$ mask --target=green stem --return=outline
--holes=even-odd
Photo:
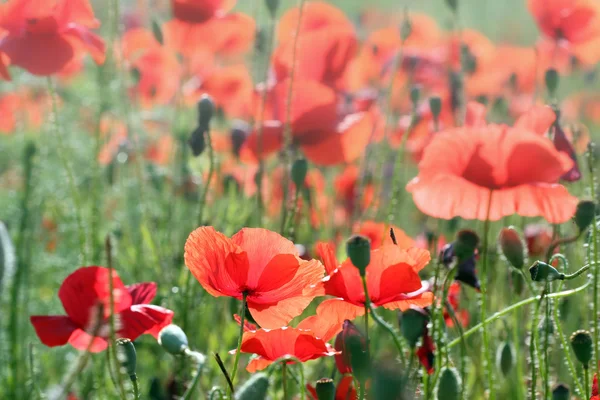
[[[240,327],[237,348],[235,356],[233,368],[231,374],[231,381],[233,384],[237,372],[240,355],[243,335],[244,331],[244,327],[245,319],[246,308],[247,294],[243,292],[242,301],[240,316]]]
[[[214,173],[215,158],[214,153],[210,131],[208,128],[205,133],[206,135],[206,143],[208,151],[209,157],[209,169],[207,179],[205,183],[199,205],[198,220],[198,226],[204,225],[204,212],[206,204],[208,193],[210,189],[210,186]]]
[[[547,296],[545,299],[545,319],[543,328],[544,340],[544,365],[545,369],[544,384],[544,399],[549,400],[551,395],[550,382],[550,367],[549,354],[550,350],[549,339],[548,325],[550,322],[550,300]],[[548,293],[550,289],[550,283],[546,284],[545,292]]]
[[[594,266],[593,275],[593,300],[594,342],[594,351],[596,360],[595,365],[597,375],[600,376],[600,328],[599,324],[600,310],[599,288],[600,282],[600,269],[598,249],[598,223],[595,217],[592,226],[592,233]],[[591,196],[594,202],[597,203],[596,192],[596,185],[593,146],[588,153],[588,159],[590,174],[590,188]]]
[[[406,365],[405,352],[402,342],[400,337],[394,329],[393,326],[381,318],[376,311],[372,303],[370,303],[369,307],[371,315],[373,319],[378,325],[389,333],[398,351],[399,356],[402,364]]]
[[[456,315],[456,314],[452,306],[445,296],[444,300],[446,308],[455,326],[459,333],[460,345],[460,357],[461,361],[459,375],[460,373],[461,383],[462,381],[460,398],[463,399],[466,385],[464,384],[466,376],[466,358],[467,350],[466,343],[464,339],[464,331],[462,326]],[[446,347],[446,352],[449,353],[450,348]]]
[[[586,366],[584,368],[584,373],[585,391],[586,394],[585,397],[587,399],[591,397],[590,378],[590,373],[589,368],[590,367]]]
[[[516,376],[519,377],[517,386],[518,394],[518,399],[521,400],[525,399],[526,388],[524,388],[524,380],[519,378],[524,376],[523,371],[523,366],[520,357],[517,357],[516,361]],[[513,341],[515,348],[515,354],[520,355],[521,340],[521,336],[519,330],[521,323],[518,313],[515,313],[513,323]]]
[[[283,361],[282,364],[282,378],[283,396],[283,400],[287,400],[288,399],[287,386],[287,361]]]
[[[540,299],[540,296],[534,296],[527,299],[523,300],[495,313],[487,319],[475,325],[463,333],[463,338],[466,339],[477,332],[481,329],[507,314],[519,309],[524,306],[531,304]],[[551,294],[547,297],[554,299],[567,297],[585,290],[592,282],[586,282],[585,284],[577,288]],[[452,348],[460,343],[461,338],[456,338],[448,344],[448,348]]]
[[[139,383],[137,377],[135,375],[131,377],[131,380],[133,388],[134,399],[136,400],[140,398],[140,394]]]
[[[482,248],[482,259],[481,282],[481,319],[485,321],[487,316],[488,299],[487,288],[488,274],[487,276],[488,258],[488,247],[490,224],[490,215],[493,196],[493,191],[490,191],[487,207],[486,216],[484,223],[484,228]],[[496,395],[494,386],[493,371],[493,365],[490,354],[490,346],[489,333],[486,325],[484,325],[482,331],[483,336],[482,349],[484,357],[484,364],[487,376],[489,392],[489,400],[494,400]]]
[[[366,347],[367,359],[370,360],[370,350],[369,327],[369,322],[368,318],[370,306],[371,304],[367,285],[366,276],[362,276],[362,280],[365,297],[364,310],[365,311],[364,324],[365,331]]]
[[[186,349],[185,354],[188,358],[195,360],[198,365],[191,384],[184,394],[181,400],[191,400],[194,392],[198,386],[202,375],[202,371],[205,364],[205,357],[203,354]]]

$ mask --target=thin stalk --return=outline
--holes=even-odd
[[[51,100],[52,114],[52,130],[56,139],[58,157],[66,174],[67,179],[67,183],[74,208],[74,214],[78,231],[79,246],[80,248],[79,261],[80,265],[85,265],[87,248],[85,228],[83,223],[81,199],[78,193],[72,166],[67,155],[70,153],[65,144],[63,133],[59,119],[58,107],[57,102],[57,97],[51,77],[47,77],[47,85]]]
[[[487,325],[512,312],[519,309],[524,306],[531,304],[539,300],[542,296],[534,296],[514,304],[502,310],[497,312],[485,320],[475,325],[463,333],[463,337],[465,340],[469,337],[474,334]],[[584,290],[592,283],[589,281],[577,288],[555,293],[549,294],[547,296],[553,299],[568,297]],[[460,343],[461,338],[457,338],[447,344],[448,348],[452,348]]]
[[[199,205],[198,220],[198,226],[202,226],[204,218],[204,212],[206,204],[208,192],[209,192],[210,186],[214,173],[215,158],[214,153],[210,131],[208,128],[205,133],[206,135],[206,143],[208,151],[209,157],[209,169],[207,179],[204,185]]]
[[[586,366],[584,368],[584,373],[585,391],[586,394],[585,397],[587,399],[591,397],[590,378],[590,373],[589,368],[590,367]]]
[[[521,337],[519,331],[519,326],[521,326],[521,321],[518,314],[519,313],[515,313],[513,323],[513,341],[515,348],[515,354],[521,354],[520,350],[521,344]],[[523,379],[518,379],[518,383],[517,387],[519,400],[525,399],[526,388],[524,388]],[[515,361],[516,363],[516,376],[520,378],[520,377],[524,376],[523,371],[523,366],[520,358],[518,356]]]
[[[545,299],[545,317],[543,335],[544,333],[544,365],[545,369],[544,384],[544,399],[549,400],[551,395],[550,382],[550,366],[549,355],[550,351],[549,338],[548,325],[550,322],[550,300],[547,296]],[[548,282],[546,285],[545,292],[548,293],[550,289],[550,285]]]
[[[487,316],[487,295],[487,285],[488,277],[487,273],[488,259],[488,248],[490,224],[490,215],[493,196],[493,191],[490,191],[487,207],[486,216],[484,223],[483,233],[482,254],[481,287],[481,319],[485,321]],[[494,386],[493,371],[493,363],[489,354],[490,346],[489,333],[486,325],[484,325],[482,331],[483,337],[482,350],[484,357],[484,365],[487,377],[489,392],[489,400],[494,400],[496,395]]]
[[[460,347],[460,358],[461,360],[459,374],[460,374],[461,382],[465,382],[466,374],[466,358],[467,350],[466,343],[463,337],[463,328],[460,322],[457,317],[455,312],[452,306],[446,298],[444,298],[445,305],[448,312],[453,322],[455,327],[459,331]],[[461,391],[460,398],[464,399],[465,386],[464,383],[461,387]],[[446,354],[449,354],[450,349],[446,345]]]
[[[140,398],[140,394],[139,383],[137,377],[135,378],[137,379],[131,379],[132,384],[133,388],[134,399],[136,400]]]
[[[242,301],[240,316],[240,328],[237,347],[236,353],[235,355],[233,368],[231,374],[231,380],[233,384],[237,372],[240,355],[241,348],[244,329],[245,318],[246,308],[247,294],[243,292]]]
[[[594,341],[594,350],[596,362],[595,363],[596,373],[600,378],[600,328],[598,320],[600,316],[600,301],[599,297],[600,273],[600,269],[598,249],[598,223],[595,217],[592,226],[593,256],[594,265],[595,267],[593,271],[593,301]],[[588,152],[588,161],[590,173],[590,187],[591,197],[595,203],[597,202],[596,193],[596,187],[595,168],[593,154],[593,146]],[[590,386],[586,385],[586,391]]]
[[[371,303],[368,290],[366,276],[362,276],[362,280],[365,297],[364,310],[365,311],[364,324],[366,344],[366,348],[367,358],[370,362],[370,349],[369,328],[369,320],[368,318],[369,314],[369,310],[371,307]]]
[[[283,396],[283,400],[287,400],[288,399],[287,386],[287,361],[283,361],[282,364],[282,378]]]
[[[376,311],[372,303],[369,304],[369,305],[372,318],[378,325],[389,333],[398,351],[399,356],[402,364],[406,365],[405,352],[401,339],[394,329],[393,326],[381,318]]]
[[[185,354],[188,357],[196,361],[198,365],[191,384],[184,394],[181,400],[191,400],[194,393],[199,384],[202,373],[203,368],[205,364],[205,357],[203,354],[186,349]]]
[[[530,342],[530,354],[529,354],[531,361],[531,382],[530,391],[531,399],[534,400],[537,398],[537,370],[539,362],[539,352],[537,340],[537,330],[539,322],[539,316],[542,302],[547,291],[544,289],[541,294],[535,308],[531,324],[530,335],[531,335]]]

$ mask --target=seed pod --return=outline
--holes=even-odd
[[[434,118],[434,120],[438,121],[440,113],[441,113],[442,103],[441,98],[436,96],[437,97],[431,97],[429,100],[429,104],[430,110]]]
[[[193,155],[197,157],[203,153],[206,147],[206,143],[204,135],[205,130],[198,126],[192,133],[188,141],[189,146],[192,150]]]
[[[570,340],[572,348],[579,362],[587,369],[592,358],[593,354],[593,340],[591,335],[589,331],[583,330],[578,330],[572,334]]]
[[[316,386],[317,400],[335,400],[336,390],[335,384],[332,379],[325,378],[317,381]]]
[[[558,86],[559,82],[559,75],[556,69],[551,68],[545,71],[545,81],[546,87],[550,96],[554,96]]]
[[[264,373],[257,373],[249,379],[236,391],[235,396],[235,400],[262,400],[266,399],[269,385],[269,381],[268,376]]]
[[[187,337],[185,333],[179,326],[171,324],[163,328],[159,333],[158,341],[161,346],[168,352],[174,355],[178,355],[182,354],[188,347],[188,341]]]
[[[306,159],[302,158],[295,160],[292,166],[291,173],[292,180],[297,188],[302,188],[304,185],[306,177],[308,170],[308,164]]]
[[[564,274],[560,273],[557,269],[550,265],[546,263],[540,261],[536,261],[529,269],[530,274],[532,280],[538,282],[542,282],[558,280],[564,280]]]
[[[437,399],[442,400],[459,400],[461,393],[461,383],[456,370],[452,368],[444,367],[440,374],[439,382],[437,390]]]
[[[128,339],[121,338],[116,341],[119,354],[119,359],[122,365],[125,369],[130,378],[133,380],[137,379],[136,375],[136,371],[137,359],[135,347],[132,341]]]
[[[510,342],[503,342],[498,348],[496,356],[496,361],[498,368],[502,373],[505,377],[508,376],[514,364],[515,356],[513,347]]]
[[[560,383],[556,385],[555,385],[553,389],[552,390],[552,400],[569,400],[571,399],[569,386],[565,385],[565,384]]]
[[[425,310],[416,307],[412,307],[401,314],[400,324],[401,326],[401,332],[411,348],[415,347],[418,341],[423,335],[426,329],[427,324],[429,320],[429,316]]]
[[[586,229],[594,220],[596,213],[596,206],[594,202],[590,200],[583,200],[578,203],[575,215],[574,220],[579,230],[582,231]]]
[[[520,269],[524,266],[525,260],[525,246],[521,237],[517,230],[513,227],[509,227],[507,228],[503,228],[500,233],[498,238],[498,242],[502,253],[509,263],[515,268]]]
[[[200,99],[198,103],[198,124],[201,129],[205,130],[209,129],[210,122],[214,114],[215,110],[215,105],[212,97],[207,94],[203,94]]]
[[[364,277],[366,272],[366,269],[370,262],[370,253],[371,245],[369,240],[367,237],[360,235],[353,235],[346,243],[346,247],[347,255],[355,267],[359,269],[360,275]]]

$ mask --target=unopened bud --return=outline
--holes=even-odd
[[[447,400],[459,400],[461,397],[461,383],[456,370],[452,368],[444,367],[440,374],[439,382],[437,390],[437,398]]]
[[[501,230],[498,240],[502,254],[513,267],[520,269],[524,266],[525,260],[525,245],[517,230],[513,227],[508,227]]]
[[[304,184],[308,170],[308,163],[305,159],[302,158],[295,160],[292,166],[291,173],[292,180],[294,183],[297,189],[303,188]]]
[[[171,324],[165,327],[159,332],[158,341],[161,346],[168,352],[174,355],[178,355],[183,354],[188,347],[188,341],[187,337],[185,333],[179,326]]]
[[[585,230],[594,220],[596,212],[596,206],[594,201],[588,200],[583,200],[578,203],[574,219],[575,222],[580,231]]]
[[[335,362],[340,374],[352,373],[351,355],[348,346],[349,341],[351,337],[357,337],[363,344],[363,348],[366,348],[366,339],[360,330],[349,320],[344,320],[342,331],[336,336],[334,343],[334,347],[340,354],[335,354]]]
[[[555,93],[557,89],[559,82],[559,75],[557,70],[552,68],[549,69],[545,71],[545,81],[546,87],[550,96],[554,96]]]
[[[440,97],[434,96],[436,97],[431,97],[429,100],[429,104],[430,110],[434,118],[434,120],[438,121],[441,113],[442,106],[442,102]]]
[[[280,0],[265,0],[266,5],[272,18],[274,18],[276,15],[279,8],[280,2]]]
[[[556,385],[555,385],[553,389],[552,390],[552,400],[569,400],[571,399],[570,390],[568,386],[564,384],[560,383]]]
[[[454,248],[455,254],[458,260],[459,264],[473,256],[479,244],[479,238],[477,234],[473,231],[469,230],[463,230],[458,233],[455,242]]]
[[[588,367],[593,355],[593,340],[591,335],[589,331],[583,330],[578,330],[572,334],[570,340],[572,348],[578,360],[584,367],[586,370]]]
[[[316,386],[317,400],[335,400],[336,390],[335,384],[332,379],[325,378],[317,381]]]
[[[121,338],[116,341],[119,357],[121,364],[126,371],[129,376],[132,380],[136,379],[136,373],[137,359],[135,347],[133,343],[130,339]]]
[[[410,347],[414,348],[419,340],[424,334],[429,318],[427,312],[423,309],[413,307],[405,311],[401,314],[400,325],[402,335],[407,341]]]
[[[558,280],[564,280],[564,274],[560,273],[557,269],[550,265],[541,261],[536,261],[529,269],[530,274],[532,280],[538,282],[542,282]]]
[[[210,122],[214,114],[215,109],[215,105],[212,97],[207,94],[203,94],[200,99],[198,103],[198,123],[199,127],[205,130],[209,129]]]
[[[269,386],[269,379],[267,374],[263,373],[257,373],[250,377],[235,393],[235,400],[263,400],[267,398],[267,394]]]
[[[499,346],[496,357],[496,361],[498,368],[506,378],[511,371],[515,361],[515,356],[513,347],[510,342],[504,342]]]
[[[364,277],[366,273],[366,269],[370,262],[370,253],[371,245],[369,240],[367,237],[360,235],[353,235],[346,243],[346,247],[347,255],[355,267],[359,269],[360,275]]]

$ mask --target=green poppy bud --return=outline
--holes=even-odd
[[[305,159],[302,158],[295,160],[292,166],[291,171],[291,176],[294,183],[297,189],[304,187],[306,177],[308,170],[308,163]]]
[[[400,28],[401,40],[404,41],[408,39],[412,32],[412,23],[408,15],[406,15],[402,23]]]
[[[556,385],[555,385],[553,389],[552,390],[552,400],[569,400],[571,399],[570,390],[568,386],[564,384],[560,383]]]
[[[370,255],[371,245],[369,240],[367,237],[359,235],[353,235],[346,243],[346,247],[347,255],[351,261],[354,266],[360,271],[360,275],[364,277],[366,272],[366,269],[370,262]]]
[[[469,230],[462,230],[458,232],[455,242],[454,249],[459,264],[473,256],[479,244],[479,238],[477,234],[473,231]]]
[[[583,330],[578,330],[572,334],[570,340],[572,348],[579,362],[587,369],[592,358],[593,354],[593,340],[591,335],[589,331]]]
[[[440,373],[439,383],[437,390],[437,399],[442,400],[459,400],[461,397],[461,383],[456,370],[452,368],[444,367]]]
[[[446,0],[446,3],[447,5],[454,14],[457,10],[458,4],[458,0]]]
[[[235,400],[263,400],[267,398],[267,394],[269,383],[268,375],[264,373],[256,373],[249,379],[236,391],[235,396]]]
[[[551,68],[545,71],[545,81],[546,87],[550,96],[554,96],[559,84],[559,75],[556,69]]]
[[[215,110],[215,105],[212,97],[207,94],[203,94],[200,99],[198,103],[198,126],[204,130],[208,130],[210,122],[214,114]]]
[[[164,37],[159,23],[156,19],[152,19],[151,28],[152,26],[152,32],[154,37],[157,41],[161,46],[164,42]]]
[[[510,342],[503,342],[498,348],[496,356],[496,361],[498,368],[506,378],[511,371],[515,361],[515,356],[513,347]]]
[[[441,112],[442,106],[442,102],[440,97],[434,96],[436,97],[431,97],[429,100],[429,104],[430,110],[433,116],[436,121],[438,120]]]
[[[126,371],[130,378],[133,380],[137,379],[136,374],[136,370],[137,360],[135,347],[132,341],[129,339],[122,338],[117,340],[118,357],[123,367]]]
[[[558,280],[564,280],[565,275],[561,273],[552,266],[548,264],[541,261],[536,261],[529,269],[530,274],[532,280],[538,282],[542,282]]]
[[[414,110],[416,110],[418,106],[420,100],[421,94],[421,87],[419,86],[413,86],[410,91],[410,99]]]
[[[401,314],[400,325],[402,335],[407,341],[410,347],[414,348],[419,340],[423,336],[429,317],[425,310],[417,308],[410,308]]]
[[[159,333],[158,342],[165,350],[171,354],[175,355],[179,355],[183,354],[188,347],[188,341],[187,337],[185,333],[179,326],[171,324],[163,328]]]
[[[280,0],[265,0],[266,5],[272,18],[274,18],[276,15],[279,8],[280,2]]]
[[[525,245],[517,230],[513,227],[506,228],[503,228],[500,233],[498,238],[498,242],[502,253],[509,263],[515,268],[520,269],[524,266],[525,260]]]
[[[325,378],[317,381],[316,386],[317,400],[335,400],[336,390],[335,384],[332,379]]]
[[[594,220],[596,212],[596,206],[594,202],[590,200],[583,200],[578,203],[575,214],[574,219],[575,222],[580,231],[585,230]]]

